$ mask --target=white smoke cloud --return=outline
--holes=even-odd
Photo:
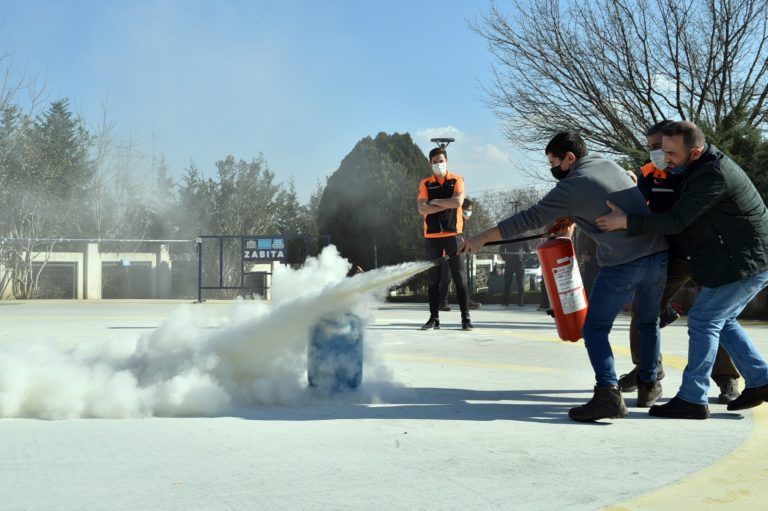
[[[182,306],[155,330],[131,342],[83,343],[74,350],[62,349],[52,342],[21,340],[0,343],[0,417],[33,417],[51,419],[90,417],[116,418],[158,416],[214,416],[262,405],[296,405],[327,397],[306,388],[307,347],[311,328],[323,319],[349,310],[365,318],[367,314],[365,304],[382,295],[386,289],[429,267],[430,263],[410,263],[384,268],[345,279],[349,264],[333,247],[327,247],[317,259],[311,259],[300,269],[283,268],[273,276],[273,303],[238,300],[224,314],[196,305]],[[364,388],[376,389],[377,383],[370,378],[387,379],[390,373],[377,366],[378,362],[368,342],[363,399],[376,399]]]

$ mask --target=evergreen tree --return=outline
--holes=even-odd
[[[311,236],[318,236],[319,234],[318,222],[319,210],[319,206],[324,192],[325,186],[318,182],[309,199],[306,205],[301,208],[300,231],[302,233]]]
[[[768,167],[766,163],[768,156],[768,139],[761,130],[751,125],[748,120],[747,112],[742,108],[736,107],[723,121],[716,131],[710,124],[702,123],[701,127],[705,132],[707,141],[726,153],[745,170],[761,194],[764,201],[768,202]]]
[[[427,159],[408,134],[393,134],[379,133],[375,139],[368,137],[362,139],[344,159],[339,168],[329,179],[318,207],[318,221],[320,234],[330,234],[331,242],[338,247],[342,255],[366,269],[378,266],[422,258],[422,217],[417,213],[416,200],[420,180],[431,175]]]
[[[302,222],[304,213],[303,209],[298,199],[293,180],[289,180],[287,189],[281,189],[276,198],[276,212],[275,217],[274,232],[278,234],[304,234],[303,229],[304,226]]]
[[[162,155],[155,169],[153,187],[150,191],[151,225],[149,231],[149,236],[158,239],[175,239],[180,229],[179,222],[179,207],[175,190],[176,185],[170,174],[170,168]]]
[[[79,236],[83,231],[83,221],[86,217],[83,206],[91,170],[89,158],[90,138],[81,120],[73,115],[65,99],[53,103],[48,110],[34,121],[21,113],[18,107],[6,108],[0,117],[0,175],[2,192],[0,196],[0,220],[3,234],[16,240],[3,245],[1,253],[4,265],[11,269],[13,292],[17,298],[31,298],[35,296],[38,278],[53,248],[54,242],[38,242],[37,238]],[[31,256],[36,253],[43,254],[40,265],[35,267]]]
[[[83,199],[91,171],[88,153],[91,141],[90,137],[81,120],[75,117],[70,110],[68,99],[54,101],[44,115],[38,117],[34,131],[34,143],[37,149],[35,161],[30,174],[30,184],[38,190],[66,201]]]

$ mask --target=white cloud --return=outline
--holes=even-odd
[[[465,132],[454,126],[450,126],[422,128],[414,132],[414,140],[426,154],[436,145],[429,139],[446,137],[455,138],[455,142],[447,148],[449,156],[449,169],[464,177],[468,191],[472,193],[482,190],[502,188],[510,188],[531,184],[530,179],[518,170],[521,165],[532,165],[531,161],[527,154],[521,151],[504,149],[495,143],[475,134]]]

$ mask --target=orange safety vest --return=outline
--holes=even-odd
[[[433,214],[424,215],[424,234],[426,238],[437,238],[455,236],[463,232],[463,221],[462,207],[444,210]],[[444,178],[439,179],[434,175],[422,180],[420,184],[418,198],[427,200],[452,198],[456,192],[464,193],[464,182],[461,176],[448,172]]]

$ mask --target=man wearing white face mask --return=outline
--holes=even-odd
[[[462,330],[472,330],[472,325],[469,316],[468,295],[464,280],[463,259],[458,256],[458,250],[461,242],[464,220],[461,207],[465,198],[464,179],[460,176],[447,171],[447,153],[443,147],[438,147],[429,152],[433,175],[420,181],[418,197],[418,211],[424,218],[424,228],[427,259],[434,259],[446,255],[450,256],[448,262],[460,306]],[[440,329],[439,314],[441,272],[439,265],[428,270],[430,318],[422,327],[423,331]]]
[[[671,168],[667,165],[662,147],[663,131],[675,122],[665,119],[647,130],[646,134],[651,162],[642,167],[637,186],[645,197],[652,214],[670,212],[680,196],[680,189],[687,176],[681,167]],[[674,309],[670,312],[670,302],[674,297],[692,278],[691,270],[684,254],[683,243],[679,235],[669,235],[667,239],[669,246],[669,258],[667,270],[667,281],[661,301],[660,327],[666,326],[678,317]],[[724,405],[739,396],[738,385],[739,373],[727,352],[720,346],[718,350],[711,376],[720,389],[719,401]],[[623,392],[633,392],[637,387],[637,378],[640,347],[640,338],[633,309],[630,327],[630,344],[634,369],[619,379],[619,386]],[[659,369],[659,381],[664,377],[663,367],[660,360]]]
[[[727,408],[732,411],[752,408],[768,400],[768,364],[737,320],[742,311],[759,292],[768,286],[768,208],[749,177],[737,163],[709,143],[700,127],[689,121],[680,121],[669,126],[663,130],[663,147],[666,161],[673,167],[683,166],[686,177],[679,189],[680,197],[669,212],[652,214],[630,214],[609,200],[606,204],[613,211],[596,219],[597,225],[606,232],[625,230],[630,237],[651,233],[678,235],[695,281],[702,287],[688,315],[689,350],[688,361],[678,395],[665,404],[651,407],[649,414],[661,417],[684,419],[704,419],[709,417],[708,400],[709,381],[718,346],[724,346],[745,379],[745,388],[739,397],[728,403]]]

